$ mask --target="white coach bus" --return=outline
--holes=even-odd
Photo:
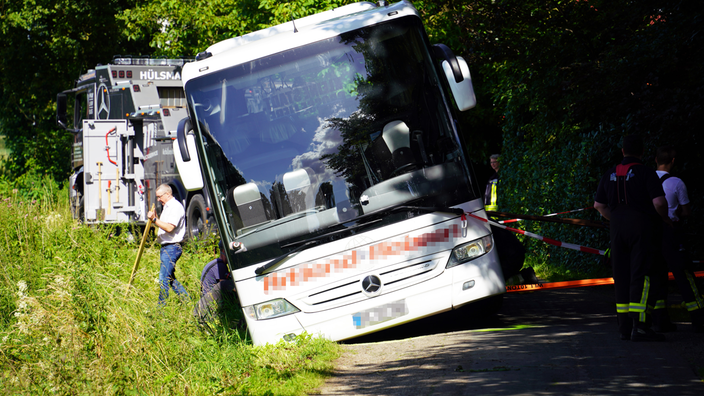
[[[452,114],[473,108],[475,100],[467,63],[443,45],[430,44],[417,10],[407,1],[391,4],[357,3],[214,44],[182,69],[189,116],[180,122],[174,147],[180,174],[190,190],[207,186],[222,239],[227,243],[229,263],[254,344],[292,340],[303,331],[335,340],[349,339],[445,311],[479,300],[501,296],[506,288],[490,229],[483,223],[464,215],[469,212],[486,218],[480,190],[463,150],[464,143]]]

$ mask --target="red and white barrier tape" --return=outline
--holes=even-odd
[[[585,208],[577,209],[563,212],[553,213],[545,215],[542,215],[542,217],[549,217],[558,215],[563,214],[578,212],[586,210],[593,209],[593,207],[587,207]],[[510,219],[508,220],[498,221],[498,223],[503,224],[523,221],[523,219]]]
[[[570,249],[592,254],[605,255],[605,251],[593,248],[563,242],[548,238],[526,231],[508,227],[498,223],[475,215],[471,213],[466,213],[466,214],[476,219],[506,230],[540,240],[546,243],[556,246]],[[466,220],[464,213],[462,216],[462,221]]]
[[[541,236],[530,232],[509,227],[498,223],[475,215],[470,213],[465,213],[468,215],[483,222],[485,222],[495,226],[501,228],[536,239],[543,241],[554,246],[566,248],[592,254],[605,255],[606,251],[559,241]],[[702,260],[693,260],[692,263],[697,264],[704,263]],[[462,217],[462,221],[465,222],[467,217],[463,213]],[[584,210],[590,208],[585,208],[572,211],[571,212]],[[519,220],[518,219],[504,221],[509,222]],[[561,212],[565,214],[570,212]]]

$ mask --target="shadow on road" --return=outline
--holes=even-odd
[[[616,328],[612,286],[506,294],[501,311],[495,316],[482,316],[471,307],[442,314],[346,342],[346,354],[339,360],[336,374],[321,390],[321,394],[358,395],[438,395],[442,394],[473,395],[630,395],[668,394],[677,395],[703,395],[704,387],[701,377],[704,373],[704,335],[691,333],[683,324],[680,331],[668,334],[668,341],[661,343],[638,343],[620,340]]]

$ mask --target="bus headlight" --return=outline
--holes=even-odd
[[[493,247],[493,242],[491,234],[486,236],[458,246],[454,248],[448,261],[446,268],[450,268],[469,261],[481,256],[491,251]]]
[[[243,308],[246,315],[252,319],[259,320],[268,319],[287,315],[301,311],[284,299],[276,299],[270,301],[245,307]]]

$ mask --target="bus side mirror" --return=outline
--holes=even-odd
[[[442,68],[456,103],[460,111],[465,111],[476,106],[476,99],[471,81],[471,77],[467,63],[462,57],[455,56],[451,49],[443,44],[436,44],[432,46],[432,52],[434,57],[442,59]]]
[[[466,111],[476,106],[476,99],[471,79],[469,68],[465,60],[461,57],[456,57],[461,72],[463,77],[462,81],[457,82],[454,76],[454,72],[448,61],[442,61],[442,67],[453,95],[456,103],[460,111]]]
[[[67,96],[60,92],[57,96],[57,107],[56,114],[57,124],[64,129],[68,129],[67,122]]]
[[[185,189],[189,191],[199,190],[203,188],[204,184],[196,149],[195,135],[187,133],[190,128],[190,122],[187,117],[179,122],[177,133],[177,139],[173,141],[173,151],[177,168]]]

